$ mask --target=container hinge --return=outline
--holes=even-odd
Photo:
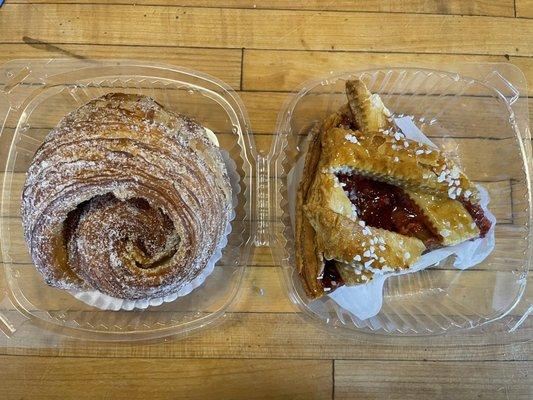
[[[256,197],[257,201],[256,205],[257,225],[256,235],[254,241],[256,246],[261,247],[270,246],[270,215],[270,211],[271,201],[270,203],[271,188],[269,176],[270,176],[270,163],[268,158],[259,154],[257,158],[256,181]]]

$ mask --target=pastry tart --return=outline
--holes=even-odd
[[[296,208],[296,265],[309,298],[318,298],[342,285],[355,285],[367,283],[375,275],[410,268],[424,253],[484,236],[491,226],[480,205],[477,188],[460,169],[439,150],[407,138],[395,124],[390,111],[386,108],[378,95],[370,93],[362,81],[354,80],[346,82],[347,104],[325,120],[321,127],[311,138],[297,195]]]

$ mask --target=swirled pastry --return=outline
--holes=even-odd
[[[72,290],[96,290],[114,297],[128,300],[156,298],[172,293],[198,276],[207,264],[225,231],[231,212],[231,188],[225,165],[219,150],[208,137],[207,130],[188,118],[168,111],[149,97],[116,93],[95,99],[64,117],[48,135],[31,163],[22,195],[22,218],[26,240],[36,267],[50,286]]]
[[[369,281],[374,274],[409,268],[424,253],[440,247],[449,246],[485,235],[491,225],[479,204],[477,189],[457,166],[437,149],[408,139],[395,125],[391,114],[377,94],[371,94],[360,80],[353,80],[346,83],[348,104],[327,119],[311,139],[297,196],[296,225],[296,263],[307,293],[311,298],[317,298],[343,284],[354,285]]]

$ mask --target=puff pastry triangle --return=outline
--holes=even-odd
[[[377,94],[371,94],[360,79],[346,82],[347,104],[327,119],[311,139],[297,196],[296,225],[296,264],[308,297],[318,298],[342,285],[354,285],[368,282],[375,274],[408,268],[414,264],[422,254],[440,247],[449,246],[485,235],[491,225],[479,204],[477,189],[460,169],[440,151],[406,138],[394,123],[394,119]]]

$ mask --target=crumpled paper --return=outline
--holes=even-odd
[[[382,275],[375,274],[372,280],[367,283],[354,286],[343,286],[327,295],[340,306],[362,320],[370,318],[378,314],[382,306],[383,298],[383,285],[388,277],[413,273],[427,268],[436,264],[450,256],[456,257],[453,263],[454,268],[464,270],[480,263],[493,251],[495,244],[495,231],[496,219],[492,213],[488,210],[489,198],[488,192],[481,185],[477,185],[480,197],[480,204],[484,211],[487,218],[491,221],[492,225],[485,237],[461,243],[457,245],[435,250],[421,256],[417,263],[407,270],[389,272]],[[296,195],[298,185],[303,171],[305,160],[304,154],[297,162],[288,175],[289,211],[292,225],[294,229],[295,219]],[[408,139],[436,147],[431,140],[420,131],[409,116],[401,118],[395,118],[395,122]]]

